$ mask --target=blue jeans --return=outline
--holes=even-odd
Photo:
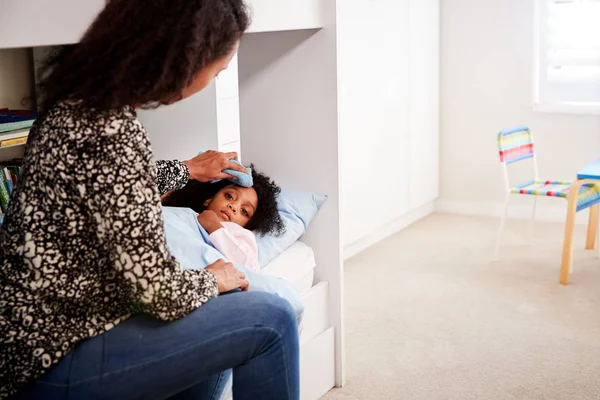
[[[257,292],[231,294],[213,299],[178,322],[164,323],[146,315],[137,315],[123,322],[105,334],[82,342],[58,364],[36,382],[17,394],[16,399],[64,400],[69,399],[144,399],[195,399],[206,400],[219,399],[229,376],[227,370],[233,370],[233,392],[235,400],[252,399],[299,400],[299,354],[296,316],[288,302],[275,295]]]

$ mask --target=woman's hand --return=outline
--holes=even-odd
[[[209,210],[205,210],[205,211],[198,215],[197,219],[201,226],[210,234],[222,228],[223,227],[217,215],[214,211]]]
[[[231,263],[227,263],[223,260],[219,260],[206,268],[206,270],[212,273],[216,277],[219,293],[224,293],[235,289],[240,288],[244,291],[247,291],[249,287],[249,282],[245,279],[245,275],[236,269]]]
[[[230,169],[246,173],[246,168],[229,160],[233,159],[237,160],[238,156],[236,152],[224,153],[210,150],[182,163],[188,168],[190,175],[190,179],[196,180],[202,182],[207,182],[219,179],[230,179],[234,178],[231,175],[221,172],[226,169]]]

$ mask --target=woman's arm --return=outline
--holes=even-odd
[[[155,183],[156,176],[154,169],[147,166],[147,157],[143,157],[138,149],[134,149],[128,161],[119,153],[107,154],[100,165],[104,175],[115,176],[114,183],[91,185],[89,206],[94,215],[97,226],[98,236],[105,244],[110,265],[121,278],[120,287],[130,291],[130,307],[132,312],[147,312],[160,319],[169,321],[179,319],[218,295],[218,288],[215,276],[206,270],[182,270],[179,264],[169,253],[166,245],[158,192]],[[122,147],[122,144],[114,143],[114,148]]]
[[[223,153],[215,151],[207,151],[185,162],[173,161],[159,161],[156,163],[157,167],[157,177],[156,182],[161,196],[168,192],[181,189],[192,179],[202,182],[208,182],[213,180],[234,178],[232,176],[222,172],[224,169],[231,169],[243,172],[247,172],[244,167],[236,163],[231,162],[230,160],[239,158],[236,153]]]
[[[183,270],[167,250],[157,184],[157,171],[154,166],[146,134],[140,126],[130,121],[123,121],[116,132],[100,132],[88,144],[77,149],[79,158],[94,160],[94,164],[79,165],[77,190],[92,216],[89,222],[95,224],[98,237],[102,244],[99,250],[108,260],[107,268],[113,269],[119,282],[117,290],[124,291],[129,296],[131,312],[145,312],[167,321],[179,319],[218,295],[220,289],[225,291],[248,285],[241,274],[231,266],[224,263],[210,270]],[[220,288],[216,277],[223,279]],[[89,165],[94,165],[94,170],[90,174]]]
[[[156,162],[157,170],[157,177],[156,182],[160,194],[163,195],[168,192],[181,189],[188,183],[190,176],[190,172],[184,163],[177,161],[169,161],[161,160]]]

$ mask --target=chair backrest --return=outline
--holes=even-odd
[[[498,135],[498,145],[500,160],[506,165],[529,158],[534,158],[534,143],[533,136],[529,128],[524,126],[520,126],[501,131]]]

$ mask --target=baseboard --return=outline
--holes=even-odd
[[[375,244],[404,229],[414,223],[435,212],[436,203],[433,201],[413,211],[408,214],[393,221],[383,226],[359,240],[347,245],[343,249],[343,255],[344,259],[348,259],[362,252]]]
[[[500,202],[467,202],[439,199],[436,203],[436,211],[443,213],[478,216],[495,217],[500,218],[503,212],[504,203]],[[541,221],[556,222],[560,222],[564,223],[566,219],[566,202],[563,202],[562,207],[559,201],[557,206],[538,206],[536,210],[536,220]],[[531,218],[532,206],[517,204],[513,205],[509,203],[508,213],[508,217],[514,219],[527,219]],[[576,221],[577,224],[587,224],[589,215],[587,210],[577,214]]]

